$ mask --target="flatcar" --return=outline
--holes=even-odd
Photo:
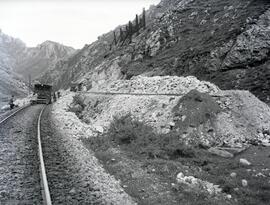
[[[50,104],[52,101],[52,87],[51,85],[41,84],[35,84],[34,87],[34,95],[33,93],[34,98],[31,100],[31,104]]]

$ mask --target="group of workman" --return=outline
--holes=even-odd
[[[14,95],[12,95],[9,101],[9,105],[11,110],[14,109],[15,105],[14,103],[15,99],[14,101]],[[52,98],[53,96],[53,101],[56,102],[58,97],[59,99],[61,97],[61,93],[58,91],[59,92],[54,92]]]
[[[60,91],[56,91],[58,92],[54,92],[53,95],[53,101],[56,102],[58,97],[59,99],[61,96],[61,95]]]

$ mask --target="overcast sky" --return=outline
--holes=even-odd
[[[161,0],[0,0],[0,29],[7,34],[21,39],[29,46],[35,46],[47,40],[52,40],[76,48],[82,48],[84,44],[88,44],[96,40],[98,36],[111,30],[120,24],[124,24],[135,18],[136,13],[140,14],[144,6],[147,10],[150,5],[159,3]]]

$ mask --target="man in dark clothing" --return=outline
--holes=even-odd
[[[53,94],[53,99],[55,103],[57,101],[57,97],[55,91]]]
[[[12,94],[12,98],[11,96],[9,103],[10,107],[10,109],[13,109],[15,105],[14,104],[14,96]]]

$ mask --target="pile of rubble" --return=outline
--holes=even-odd
[[[269,146],[270,142],[270,110],[269,106],[262,102],[249,92],[236,90],[224,91],[212,84],[207,82],[201,81],[194,77],[178,77],[174,76],[152,77],[147,77],[139,76],[130,80],[119,80],[92,91],[118,93],[122,94],[105,95],[89,93],[82,93],[75,95],[75,93],[68,93],[57,101],[54,105],[53,110],[53,114],[59,120],[57,126],[61,129],[69,131],[70,135],[77,139],[101,136],[107,132],[114,121],[116,117],[120,117],[128,115],[132,118],[152,127],[154,132],[166,134],[172,132],[177,134],[178,138],[188,145],[201,145],[212,154],[227,158],[232,158],[235,154],[243,151],[251,144]],[[171,185],[175,188],[184,187],[188,190],[196,192],[201,191],[212,197],[218,197],[230,199],[231,195],[224,194],[223,190],[217,185],[204,180],[191,173],[187,175],[180,172],[176,178],[176,182]],[[239,162],[241,166],[250,166],[250,162],[241,158]],[[247,179],[242,179],[242,187],[247,186]],[[80,115],[76,114],[71,110],[78,107]],[[131,95],[130,93],[153,94],[157,95]],[[175,95],[158,95],[160,94],[176,94]],[[232,173],[233,178],[236,173]]]
[[[264,103],[257,98],[248,91],[222,91],[225,95],[224,97],[219,99],[220,106],[223,106],[223,110],[217,117],[217,126],[222,139],[225,144],[237,147],[241,147],[243,143],[252,144],[262,144],[269,147],[269,138],[270,123],[270,110],[269,106]]]
[[[172,109],[177,103],[179,99],[190,91],[194,89],[204,93],[208,93],[216,95],[221,91],[216,86],[208,82],[200,81],[196,78],[191,76],[187,77],[165,76],[147,77],[139,76],[129,80],[118,80],[97,89],[93,89],[89,91],[112,92],[112,93],[143,94],[157,94],[155,95],[106,95],[108,96],[88,94],[83,96],[86,107],[83,113],[83,119],[95,127],[101,128],[101,126],[106,130],[114,119],[114,117],[119,117],[130,114],[133,117],[140,121],[144,122],[150,126],[154,127],[157,133],[167,133],[171,131],[171,127],[173,124],[173,117]],[[167,96],[163,94],[175,94],[175,96],[168,95]]]
[[[174,131],[179,132],[179,138],[183,140],[188,144],[201,144],[207,147],[213,147],[236,148],[241,150],[251,144],[262,144],[269,147],[270,114],[270,110],[268,106],[259,100],[248,91],[222,91],[216,86],[208,82],[200,81],[194,77],[159,76],[153,77],[147,77],[139,76],[129,80],[118,80],[93,91],[120,93],[133,93],[158,94],[156,95],[111,95],[81,94],[85,108],[82,112],[81,118],[91,126],[92,133],[106,132],[115,117],[121,117],[129,114],[135,119],[153,127],[156,133],[167,133]],[[159,94],[176,94],[174,96],[158,95]]]
[[[208,82],[204,81],[199,81],[196,77],[190,76],[185,77],[171,76],[159,76],[149,77],[141,76],[137,76],[129,80],[118,80],[113,82],[108,85],[105,84],[104,86],[99,88],[99,91],[111,92],[128,93],[142,93],[165,94],[170,94],[183,95],[190,91],[190,90],[195,89],[201,92],[205,93],[216,94],[220,92],[219,88],[212,84]]]
[[[205,181],[204,181],[193,176],[185,176],[181,171],[179,174],[178,172],[176,179],[178,183],[182,185],[186,185],[187,188],[193,190],[191,191],[196,191],[197,193],[203,190],[207,191],[208,194],[212,195],[216,195],[221,194],[222,190],[218,185],[213,185],[215,184]]]

